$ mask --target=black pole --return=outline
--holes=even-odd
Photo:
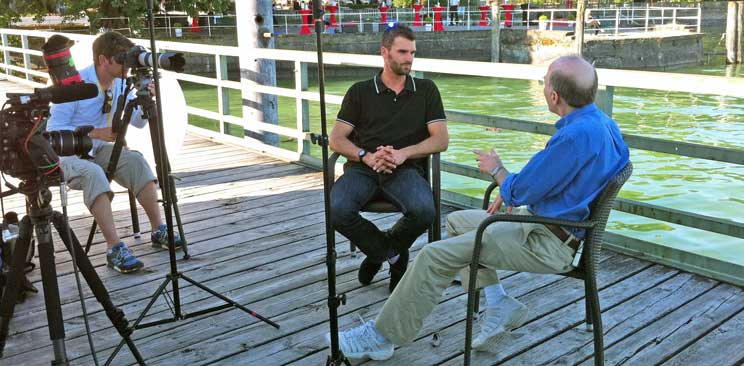
[[[336,258],[334,230],[331,225],[330,216],[331,211],[330,200],[330,183],[335,177],[329,176],[328,157],[328,141],[324,81],[324,72],[322,42],[322,35],[324,26],[322,17],[320,13],[320,0],[314,0],[313,5],[313,17],[315,26],[318,67],[318,79],[320,99],[321,135],[315,142],[321,146],[322,154],[326,236],[327,249],[326,260],[328,276],[328,300],[331,342],[331,354],[328,358],[326,365],[337,366],[342,364],[351,365],[339,348],[338,329],[338,308],[341,304],[345,304],[345,294],[336,295]]]

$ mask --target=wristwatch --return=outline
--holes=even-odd
[[[499,166],[491,170],[490,174],[495,181],[497,175],[502,169],[505,170],[504,166]]]
[[[363,161],[363,157],[367,154],[367,151],[364,149],[362,149],[358,151],[357,155],[359,159],[360,163],[361,162]]]

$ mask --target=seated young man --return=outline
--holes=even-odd
[[[443,106],[437,86],[431,80],[415,78],[409,75],[416,50],[415,37],[410,28],[404,25],[397,25],[383,32],[381,50],[385,67],[371,79],[356,83],[347,91],[330,137],[330,148],[346,157],[348,161],[344,168],[344,173],[333,186],[331,194],[331,219],[333,227],[360,248],[367,255],[360,267],[358,277],[361,284],[368,285],[386,260],[390,265],[390,292],[394,289],[407,267],[410,245],[436,220],[432,190],[424,177],[425,159],[428,155],[447,150],[448,136]],[[360,215],[361,208],[377,195],[381,195],[401,210],[403,216],[390,230],[381,231],[371,222]]]
[[[566,56],[558,59],[551,64],[545,77],[544,94],[549,110],[561,117],[556,123],[557,130],[544,149],[536,154],[519,173],[508,173],[497,152],[483,153],[477,150],[480,170],[491,174],[500,187],[500,194],[487,210],[469,210],[454,212],[447,217],[447,227],[451,237],[425,246],[416,257],[410,270],[403,277],[375,320],[350,330],[339,333],[340,348],[347,357],[383,360],[392,357],[395,344],[402,345],[414,339],[426,318],[441,298],[441,294],[458,272],[466,270],[470,264],[476,231],[482,220],[499,210],[504,203],[515,214],[536,215],[578,221],[586,220],[589,215],[589,203],[600,194],[611,178],[623,169],[629,160],[629,151],[615,122],[593,104],[598,84],[596,71],[587,61],[575,56]],[[512,330],[522,325],[527,319],[527,307],[506,293],[497,276],[497,269],[541,273],[561,273],[570,271],[577,241],[584,238],[584,230],[530,223],[500,222],[489,226],[484,234],[480,264],[486,268],[478,271],[478,284],[485,287],[486,307],[480,333],[472,344],[476,350],[492,349]]]
[[[93,140],[93,147],[90,153],[94,160],[86,160],[73,156],[60,157],[60,167],[70,188],[83,190],[85,204],[93,215],[101,230],[107,244],[107,260],[108,266],[122,273],[129,273],[137,271],[144,265],[120,239],[115,227],[111,205],[113,194],[104,170],[108,165],[116,136],[111,127],[111,122],[127,71],[125,67],[117,63],[114,56],[131,48],[134,44],[121,34],[111,31],[98,36],[93,44],[94,64],[80,71],[80,75],[84,82],[98,85],[99,93],[98,97],[72,102],[52,105],[47,126],[47,130],[73,130],[78,126],[91,125],[95,127],[90,136]],[[152,227],[151,239],[153,247],[162,248],[167,247],[167,232],[158,207],[157,180],[141,153],[124,148],[122,152],[113,178],[116,182],[134,192],[138,201],[145,211]],[[142,116],[142,112],[138,107],[131,116],[131,124],[141,129],[147,122]],[[181,238],[175,237],[175,245],[181,247]],[[150,84],[150,93],[154,95],[154,84]],[[128,99],[135,97],[133,92]]]

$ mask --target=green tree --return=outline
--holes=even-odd
[[[91,29],[128,27],[138,29],[145,26],[144,21],[146,10],[146,1],[140,0],[1,0],[0,5],[0,26],[6,27],[23,16],[32,16],[38,20],[51,13],[56,13],[69,20],[78,19],[84,16],[88,17]],[[165,2],[169,9],[174,6],[192,16],[196,16],[201,12],[215,11],[220,12],[227,10],[231,6],[232,0],[174,0]],[[160,1],[153,0],[155,13],[159,9]],[[132,24],[128,24],[125,19],[131,19]]]

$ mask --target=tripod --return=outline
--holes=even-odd
[[[148,119],[154,154],[158,179],[163,197],[163,204],[168,234],[168,247],[170,259],[170,270],[165,279],[157,289],[143,311],[133,324],[134,329],[140,329],[178,321],[233,307],[238,309],[278,329],[278,324],[248,308],[196,281],[178,271],[175,253],[172,210],[174,209],[178,219],[178,210],[175,204],[175,186],[171,172],[164,139],[164,129],[162,123],[162,106],[158,97],[156,104],[150,96],[146,86],[154,80],[157,95],[161,95],[158,77],[158,62],[152,62],[152,78],[149,73],[149,69],[141,67],[135,68],[135,73],[138,77],[138,97],[129,101],[124,109],[124,118],[122,127],[128,125],[132,110],[137,104],[143,112],[143,118]],[[225,302],[224,304],[185,314],[181,311],[179,280],[183,280]],[[153,321],[148,323],[140,324],[159,296],[163,296],[168,302],[167,287],[170,283],[172,285],[173,299],[172,317]],[[153,0],[147,0],[147,13],[152,53],[157,54],[154,33]],[[104,365],[110,365],[116,355],[125,343],[121,341]],[[179,217],[179,230],[182,230],[180,223]]]
[[[54,245],[52,239],[50,221],[54,224],[68,251],[74,256],[79,268],[95,297],[104,309],[107,316],[122,338],[122,342],[127,344],[132,354],[141,366],[145,363],[130,336],[132,331],[122,310],[116,308],[95,269],[83,251],[78,240],[71,231],[64,215],[52,210],[51,203],[52,194],[38,177],[35,182],[21,184],[20,189],[26,196],[29,214],[21,220],[19,234],[12,260],[7,288],[0,302],[0,358],[2,356],[18,292],[22,283],[25,255],[31,242],[32,232],[36,234],[49,331],[54,353],[53,366],[68,364],[65,346],[65,336],[54,257]]]
[[[346,303],[345,294],[336,295],[336,262],[337,254],[335,250],[335,237],[330,218],[331,207],[330,202],[330,184],[335,177],[329,175],[328,158],[328,141],[325,100],[323,56],[321,35],[323,31],[324,24],[320,12],[320,2],[316,0],[313,4],[313,17],[315,21],[316,42],[317,48],[319,93],[320,97],[321,129],[321,136],[312,135],[312,141],[321,146],[323,167],[324,202],[326,230],[326,242],[327,248],[326,261],[328,276],[328,298],[331,344],[331,353],[327,359],[326,366],[338,366],[342,364],[352,366],[339,347],[338,330],[338,307]]]

